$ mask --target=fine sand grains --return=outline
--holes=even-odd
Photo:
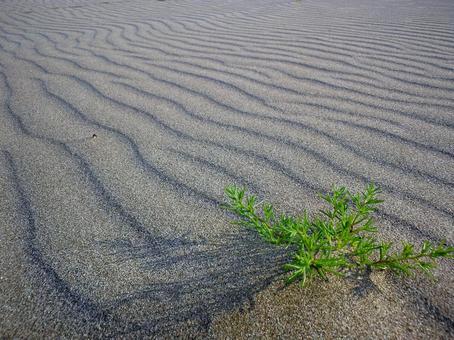
[[[383,238],[397,242],[454,241],[454,2],[449,0],[409,0],[383,1],[361,0],[228,0],[131,0],[5,0],[0,2],[0,305],[0,337],[193,337],[240,338],[247,337],[448,338],[454,336],[454,288],[451,263],[442,260],[436,284],[422,277],[406,280],[382,273],[359,279],[316,281],[306,289],[282,286],[282,265],[287,260],[285,251],[264,244],[255,234],[230,225],[228,216],[219,208],[226,184],[245,185],[262,199],[272,199],[279,209],[296,214],[306,209],[314,212],[321,207],[316,195],[337,184],[360,190],[371,180],[382,188],[385,202],[376,217]]]

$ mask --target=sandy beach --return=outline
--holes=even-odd
[[[315,281],[306,288],[284,285],[282,265],[288,260],[286,251],[266,244],[254,233],[230,224],[230,218],[221,208],[224,187],[231,183],[245,186],[262,199],[271,199],[279,210],[291,213],[315,212],[323,206],[317,195],[339,184],[359,191],[372,181],[382,188],[384,204],[375,215],[382,239],[397,242],[454,241],[454,2],[450,0],[248,0],[130,0],[0,0],[0,338],[259,338],[454,338],[454,281],[452,261],[440,261],[435,282],[423,276],[401,278],[382,272],[356,278]]]

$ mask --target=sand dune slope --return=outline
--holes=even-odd
[[[412,337],[454,337],[454,285],[451,264],[442,261],[435,284],[424,278],[406,280],[376,273],[362,281],[315,282],[312,288],[280,287],[285,252],[265,245],[253,234],[230,225],[220,206],[225,185],[233,183],[244,185],[262,198],[272,198],[280,209],[294,213],[321,208],[315,195],[341,183],[358,191],[372,180],[382,187],[385,203],[376,216],[386,240],[419,242],[423,239],[454,241],[454,2],[447,0],[407,0],[385,1],[360,0],[166,1],[144,0],[1,0],[0,11],[0,336],[129,337],[149,336],[216,337]]]

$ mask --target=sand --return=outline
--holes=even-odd
[[[421,276],[406,280],[383,272],[345,280],[315,281],[309,287],[283,286],[282,264],[288,259],[285,251],[264,244],[255,234],[229,224],[229,218],[218,205],[223,201],[223,188],[230,183],[245,185],[262,199],[272,199],[279,209],[295,214],[322,207],[316,193],[328,191],[335,183],[360,191],[370,180],[381,186],[385,202],[376,216],[382,238],[398,242],[454,240],[454,3],[449,0],[340,0],[163,1],[1,0],[0,11],[0,338],[76,337],[289,338],[452,338],[454,334],[454,297],[453,264],[442,260],[434,282]]]

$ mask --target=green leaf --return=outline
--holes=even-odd
[[[404,242],[400,251],[391,252],[392,243],[378,241],[374,236],[378,229],[375,225],[372,214],[383,201],[377,197],[381,190],[371,183],[362,193],[352,193],[344,187],[334,187],[331,193],[321,196],[329,207],[320,211],[319,215],[312,217],[306,212],[301,216],[277,214],[271,204],[265,202],[259,212],[256,195],[246,195],[246,188],[230,185],[225,188],[227,202],[220,206],[238,217],[232,223],[254,229],[266,242],[284,247],[293,253],[292,261],[283,267],[290,272],[287,282],[299,281],[303,286],[316,275],[326,280],[329,275],[342,275],[344,271],[369,269],[382,270],[390,270],[401,275],[410,275],[418,270],[430,276],[435,267],[437,258],[454,258],[454,248],[442,242],[436,246],[425,240],[419,249],[410,243]]]

